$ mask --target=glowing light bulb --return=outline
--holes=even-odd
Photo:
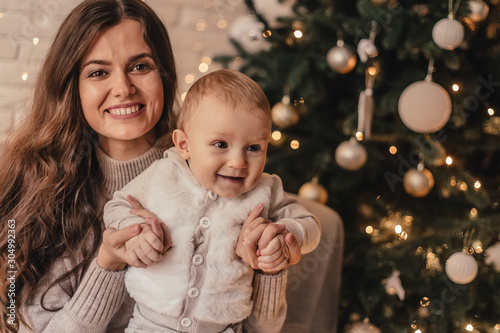
[[[209,67],[208,64],[204,63],[201,63],[198,68],[201,73],[203,73],[207,72]]]
[[[203,20],[199,20],[196,24],[196,30],[202,32],[200,31],[204,31],[206,27],[206,22]]]
[[[194,75],[190,74],[189,74],[185,76],[185,79],[184,79],[187,84],[191,84],[194,80]]]
[[[39,41],[39,38],[38,37],[34,37],[33,39],[33,43],[34,45],[38,45]]]
[[[24,72],[21,77],[22,79],[22,80],[26,81],[28,78],[28,73],[26,72]]]
[[[458,92],[460,88],[458,84],[453,84],[452,89],[454,90],[452,91]]]
[[[368,234],[369,234],[373,233],[374,229],[372,226],[368,226],[365,228],[365,232]]]
[[[421,330],[416,330],[415,333],[422,333]]]
[[[368,74],[372,76],[376,75],[377,71],[376,67],[375,67],[372,66],[368,68]]]
[[[272,36],[272,32],[270,30],[266,30],[263,32],[263,36],[266,38],[268,38]]]
[[[398,235],[399,234],[402,232],[402,226],[400,225],[396,225],[395,227],[395,231]]]
[[[292,140],[290,144],[291,148],[294,149],[294,150],[299,148],[300,144],[298,140]]]
[[[482,185],[481,184],[479,180],[475,182],[474,185],[475,189],[480,189]]]
[[[303,35],[302,31],[298,30],[295,30],[293,34],[294,34],[295,38],[299,39],[303,37]]]
[[[364,136],[362,132],[358,131],[355,136],[356,136],[356,138],[358,141],[362,141]]]
[[[472,332],[474,329],[472,325],[470,324],[469,323],[466,327],[466,330],[470,332]]]
[[[453,160],[451,156],[447,156],[449,157],[446,157],[446,163],[447,165],[451,165],[453,162]]]
[[[472,218],[476,218],[478,216],[478,212],[476,208],[472,208],[470,211],[470,217]]]
[[[228,24],[228,22],[226,20],[222,19],[220,19],[216,24],[219,29],[223,29],[227,28]]]
[[[271,135],[272,139],[276,141],[278,141],[282,138],[282,134],[281,132],[276,130],[277,131],[274,131]]]
[[[490,116],[492,116],[496,113],[495,112],[492,108],[488,108],[488,110],[487,111]]]
[[[392,145],[389,149],[389,152],[393,155],[395,155],[397,152],[397,147],[393,146]]]

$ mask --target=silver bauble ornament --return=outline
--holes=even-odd
[[[343,40],[338,40],[337,45],[330,49],[326,56],[327,63],[332,70],[336,72],[341,74],[345,74],[351,71],[356,65],[357,60],[356,56],[352,50],[345,46]]]
[[[496,272],[500,272],[500,242],[497,242],[497,243],[487,248],[485,252],[485,263],[489,265],[489,264],[493,265],[494,268]]]
[[[427,169],[422,167],[418,168],[413,168],[407,171],[404,177],[403,182],[404,188],[407,193],[414,197],[423,197],[427,195],[434,186],[434,179],[432,173]]]
[[[448,50],[452,50],[459,46],[463,43],[464,37],[464,28],[462,24],[458,21],[452,18],[453,17],[449,17],[441,20],[436,23],[433,28],[432,33],[432,37],[434,41],[440,48]]]
[[[489,7],[484,1],[478,0],[471,0],[468,2],[468,6],[471,13],[468,15],[472,20],[476,22],[480,22],[487,18],[489,11]]]
[[[338,165],[343,168],[348,170],[353,171],[360,169],[366,162],[367,158],[367,154],[366,150],[353,136],[350,140],[342,142],[337,148],[335,152],[335,159]]]
[[[299,120],[299,116],[298,114],[292,105],[290,105],[290,97],[285,95],[282,100],[282,101],[275,104],[272,109],[271,112],[272,121],[277,127],[284,128],[290,127],[296,124]]]
[[[311,182],[304,183],[299,189],[298,194],[300,197],[319,202],[323,204],[327,202],[328,196],[326,189],[318,183],[318,178],[314,177]]]
[[[236,18],[231,24],[228,30],[229,37],[237,41],[246,52],[253,53],[269,49],[271,44],[263,37],[264,24],[256,19],[253,15],[243,15]]]
[[[401,95],[398,104],[398,112],[403,123],[412,131],[420,133],[432,133],[438,131],[446,124],[450,117],[452,109],[451,99],[448,93],[443,87],[427,78],[426,80],[416,82],[407,87]]]
[[[458,252],[451,255],[446,262],[445,271],[450,280],[458,284],[467,284],[473,281],[477,275],[478,271],[478,265],[476,259],[472,255],[462,252]]]
[[[347,327],[345,331],[347,333],[381,333],[381,330],[379,329],[375,326],[371,324],[368,320],[364,320],[364,322],[360,322],[352,324]]]

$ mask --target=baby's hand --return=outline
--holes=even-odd
[[[288,232],[285,228],[282,233],[276,235],[267,245],[264,249],[259,249],[260,255],[258,259],[259,264],[258,265],[261,270],[265,273],[272,274],[276,273],[280,271],[288,266],[288,260],[290,256],[290,250],[287,243],[285,241],[285,237]]]
[[[145,268],[149,265],[162,259],[162,255],[161,254],[163,250],[163,231],[156,218],[151,225],[147,224],[143,224],[141,233],[125,243],[126,252],[129,257],[129,261],[133,266],[138,267]]]

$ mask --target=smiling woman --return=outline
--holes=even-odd
[[[158,17],[142,0],[85,0],[78,5],[63,22],[50,48],[34,88],[33,102],[24,120],[8,140],[0,161],[0,235],[8,235],[8,221],[16,221],[15,259],[8,258],[9,242],[7,237],[0,237],[0,332],[62,332],[87,333],[90,326],[93,333],[110,332],[123,332],[132,314],[133,304],[124,286],[124,267],[136,264],[127,244],[148,227],[134,224],[121,230],[104,227],[102,217],[104,204],[111,196],[162,156],[169,144],[175,118],[173,108],[177,85],[175,65],[167,31]],[[284,321],[286,276],[283,272],[271,275],[256,272],[253,276],[252,295],[255,301],[242,325],[263,332],[277,332]],[[15,294],[5,282],[10,277],[7,272],[14,275]],[[4,321],[11,312],[15,310],[15,320]],[[160,233],[158,224],[152,223],[151,230]],[[249,264],[249,255],[236,251]],[[314,224],[313,234],[319,236],[319,229]],[[247,245],[256,247],[256,242],[247,240]],[[298,262],[299,254],[289,260]],[[291,248],[299,249],[296,241]],[[256,239],[261,234],[253,232]]]
[[[132,20],[125,20],[117,25],[109,28],[99,35],[84,58],[79,79],[79,91],[83,113],[88,123],[98,134],[100,147],[110,156],[118,160],[124,160],[140,155],[150,149],[156,140],[153,129],[163,113],[163,87],[160,75],[150,49],[142,35],[142,26],[139,22]]]

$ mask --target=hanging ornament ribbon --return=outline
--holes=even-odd
[[[357,133],[363,133],[363,137],[369,138],[371,135],[371,128],[374,110],[373,91],[373,86],[375,81],[376,67],[369,67],[366,71],[366,86],[365,90],[361,91],[359,98],[358,107],[358,124]]]
[[[357,48],[358,54],[362,63],[365,63],[369,58],[373,58],[378,55],[378,51],[374,43],[377,30],[377,21],[372,21],[370,30],[369,39],[364,39],[360,40]]]

